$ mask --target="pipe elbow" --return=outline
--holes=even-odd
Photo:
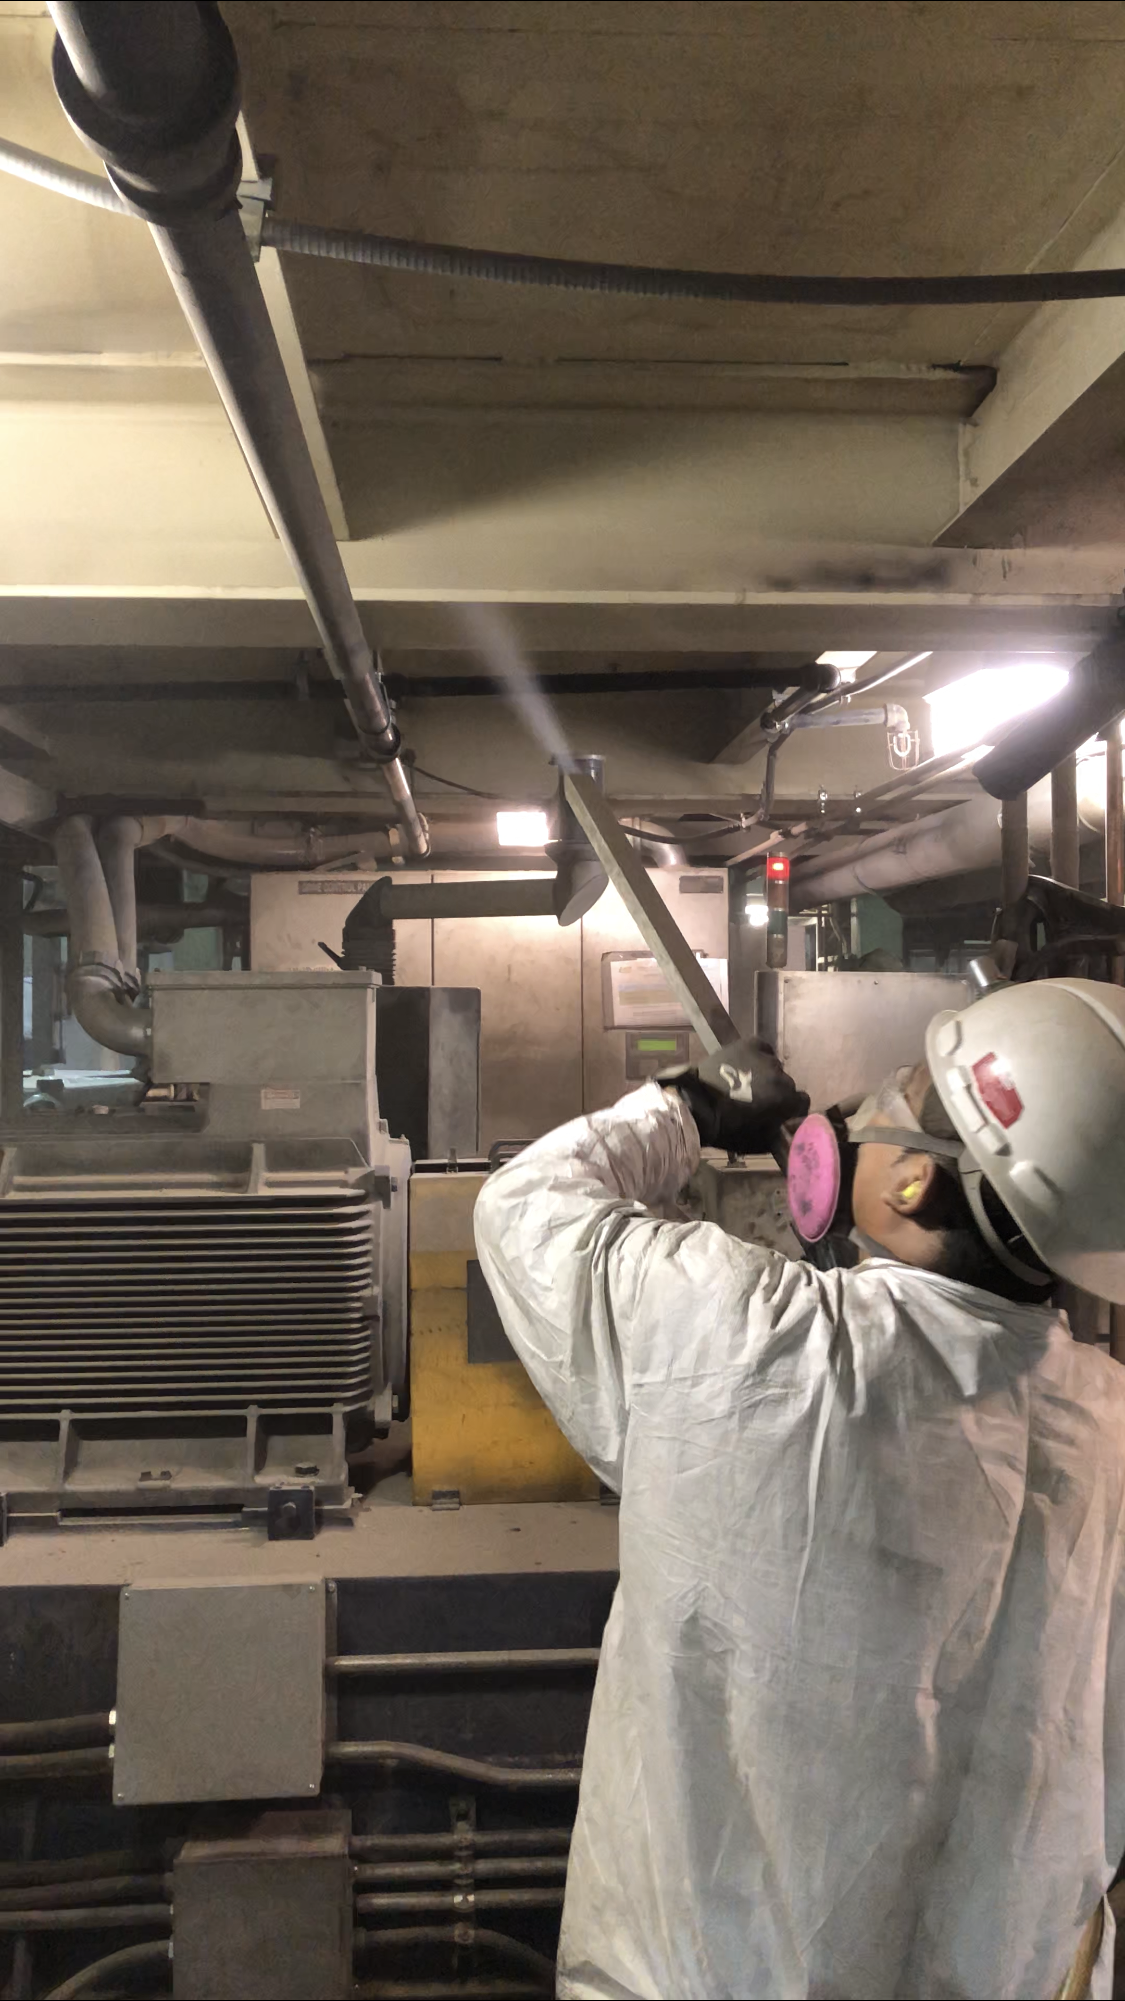
[[[71,1008],[80,1025],[93,1040],[119,1053],[136,1058],[147,1058],[152,1050],[152,1008],[133,1005],[100,968],[75,967],[69,982]]]

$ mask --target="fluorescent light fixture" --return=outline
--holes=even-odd
[[[875,657],[874,651],[850,651],[830,650],[818,655],[816,663],[836,668],[844,682],[854,681],[855,673]]]
[[[985,739],[993,743],[1006,724],[1042,705],[1062,690],[1069,680],[1069,671],[1053,662],[1032,660],[1001,667],[981,669],[925,696],[930,709],[933,755],[943,755],[982,744]]]
[[[769,913],[767,905],[764,899],[751,899],[746,902],[745,911],[746,919],[751,928],[758,929],[764,929],[768,926]]]
[[[497,836],[499,846],[523,849],[536,849],[544,847],[550,837],[547,816],[544,811],[524,810],[520,811],[501,811],[496,814]]]

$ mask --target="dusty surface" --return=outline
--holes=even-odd
[[[327,1524],[313,1542],[269,1544],[262,1530],[223,1525],[203,1527],[136,1526],[17,1528],[0,1554],[0,1587],[116,1584],[145,1579],[196,1577],[260,1577],[281,1578],[477,1574],[497,1572],[612,1570],[617,1566],[617,1511],[596,1503],[469,1507],[446,1513],[412,1507],[407,1475],[386,1479],[346,1523]]]

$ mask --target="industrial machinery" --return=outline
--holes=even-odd
[[[375,1082],[375,982],[361,973],[165,974],[152,982],[152,1093],[139,1108],[7,1145],[0,1166],[0,1224],[4,1281],[0,1312],[0,1479],[10,1517],[71,1509],[239,1507],[288,1522],[294,1487],[307,1508],[346,1505],[347,1454],[387,1427],[406,1378],[406,1212],[410,1151],[379,1119]]]
[[[67,929],[69,1006],[81,1029],[130,1066],[60,1091],[52,1078],[0,1136],[0,1985],[11,2000],[125,1990],[192,1998],[549,1994],[591,1691],[617,1575],[616,1510],[561,1435],[506,1340],[473,1248],[472,1205],[493,1163],[538,1134],[758,1025],[820,1108],[918,1055],[925,1020],[967,993],[936,973],[805,972],[804,931],[787,920],[790,847],[797,908],[846,897],[861,856],[817,855],[817,842],[864,820],[862,797],[831,819],[822,790],[787,824],[773,810],[777,743],[843,698],[836,668],[809,660],[755,723],[770,756],[758,799],[716,820],[712,785],[680,802],[703,857],[756,858],[767,879],[766,966],[751,988],[724,864],[690,867],[658,821],[618,825],[600,787],[601,759],[561,757],[546,869],[441,871],[392,704],[427,684],[384,678],[375,644],[397,646],[377,590],[357,605],[332,520],[332,463],[296,399],[289,313],[270,313],[258,269],[266,181],[242,169],[237,61],[217,7],[55,0],[57,96],[99,169],[78,184],[151,237],[272,526],[297,581],[340,700],[340,735],[318,739],[337,816],[326,831],[290,759],[285,851],[252,818],[209,818],[198,780],[138,799],[87,787],[71,805],[19,778],[35,840],[52,843],[65,908],[36,913],[53,948]],[[193,905],[243,970],[140,973],[134,857],[179,839],[167,867],[237,865],[251,880]],[[1026,883],[1027,814],[957,799],[937,829],[898,825],[906,797],[942,773],[922,767],[874,790],[879,881],[908,881],[914,852],[992,857]],[[696,1214],[797,1257],[777,1161],[707,1155],[686,1200]],[[1123,688],[1117,656],[1078,687],[1084,730],[1113,710]],[[1058,906],[1040,886],[1004,941],[1033,956]],[[1072,908],[1070,941],[1109,962],[1118,927]],[[1107,852],[1122,857],[1120,738],[1105,801]],[[0,979],[0,1090],[11,1085],[13,999]],[[1058,722],[1037,724],[1015,778],[1038,777]],[[726,664],[710,685],[766,686],[769,669]],[[467,764],[468,785],[428,776],[492,807],[494,779]],[[246,646],[267,644],[248,604]],[[613,666],[615,701],[637,682]],[[19,930],[21,885],[4,878]]]

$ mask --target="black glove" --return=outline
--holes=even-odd
[[[785,1122],[806,1116],[810,1099],[798,1090],[769,1045],[755,1038],[745,1038],[707,1057],[697,1068],[657,1073],[656,1081],[677,1091],[693,1114],[703,1147],[721,1148],[736,1155],[771,1152]]]

